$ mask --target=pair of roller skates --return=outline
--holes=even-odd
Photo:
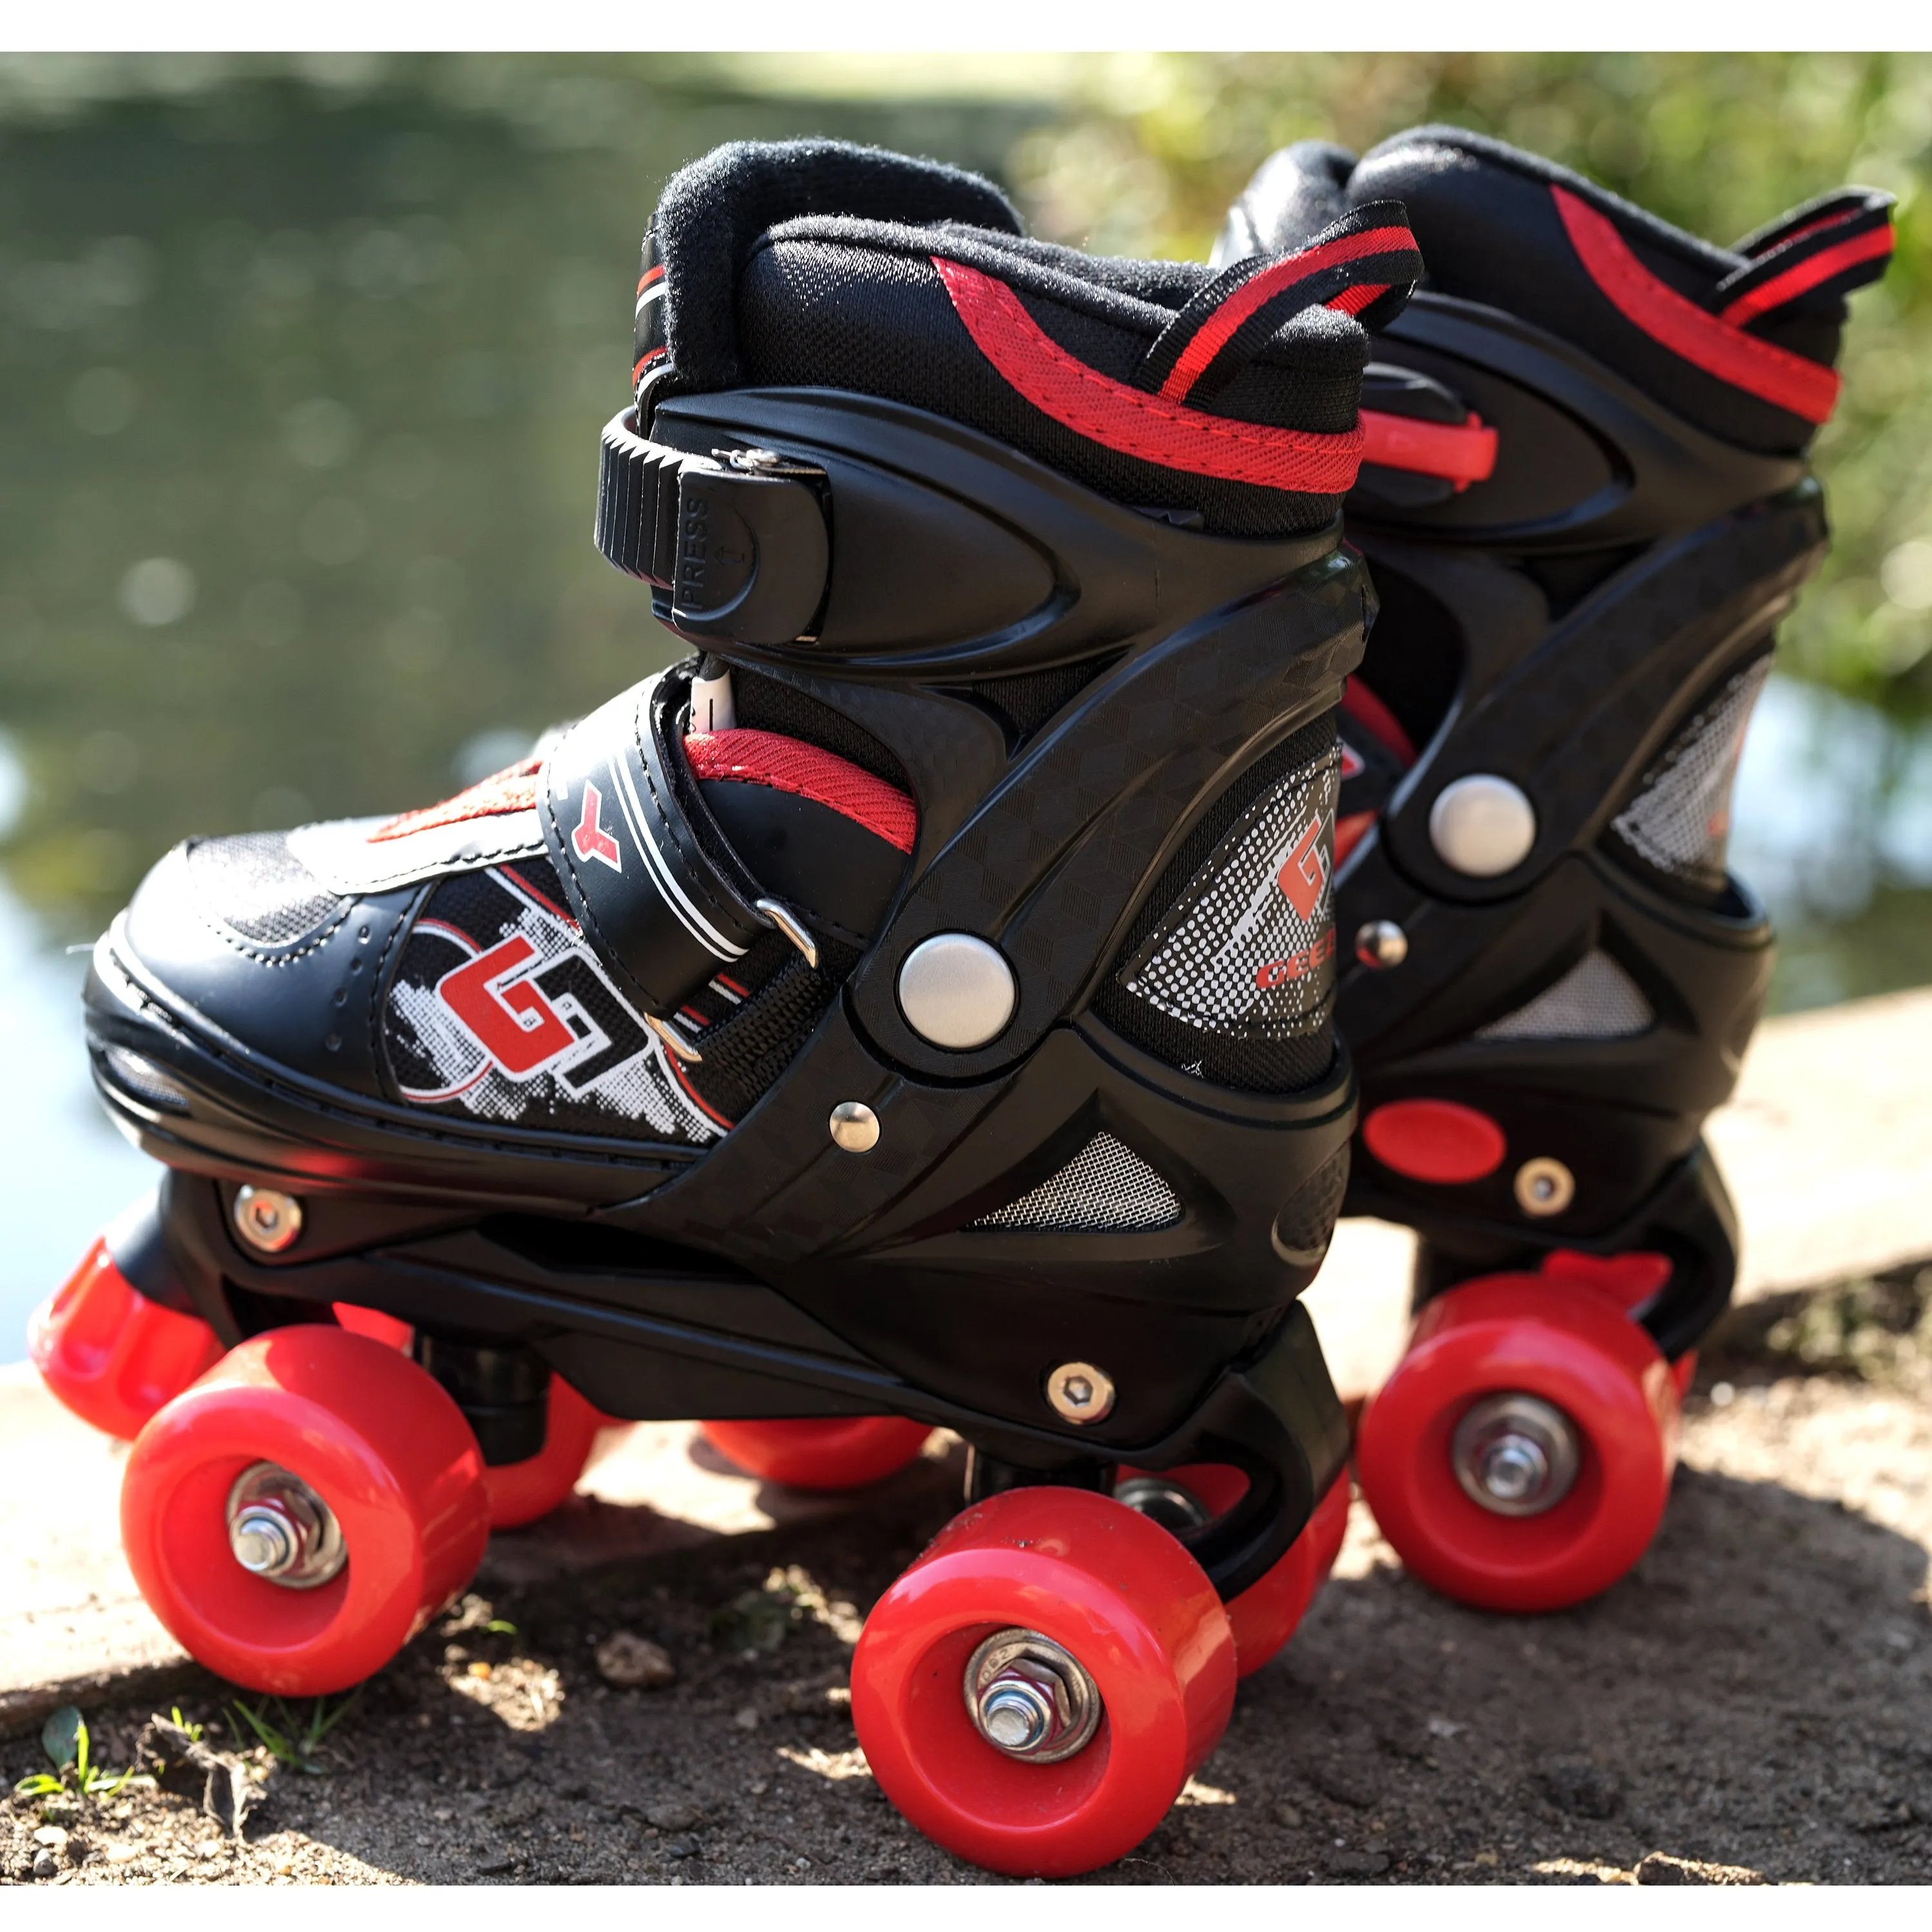
[[[967,1507],[873,1610],[852,1663],[854,1724],[886,1795],[947,1850],[1005,1873],[1077,1874],[1137,1844],[1221,1736],[1237,1683],[1286,1642],[1334,1560],[1348,1508],[1350,1430],[1300,1296],[1343,1209],[1406,1222],[1423,1238],[1411,1350],[1361,1420],[1357,1468],[1378,1522],[1424,1580],[1469,1603],[1545,1610],[1600,1591],[1641,1554],[1663,1510],[1692,1350],[1730,1292],[1732,1218],[1697,1129],[1728,1090],[1766,989],[1770,935],[1723,862],[1729,778],[1777,620],[1820,556],[1825,526],[1802,450],[1830,409],[1844,292],[1881,271],[1890,232],[1881,196],[1833,196],[1729,251],[1709,248],[1532,157],[1436,128],[1354,158],[1321,146],[1277,155],[1237,206],[1212,266],[1102,260],[1029,240],[995,189],[950,169],[827,142],[724,148],[672,181],[644,245],[631,409],[604,432],[597,542],[695,653],[565,730],[548,752],[426,812],[181,847],[98,944],[86,998],[94,1076],[112,1114],[168,1171],[35,1320],[34,1358],[70,1406],[130,1437],[123,1538],[144,1594],[191,1652],[238,1682],[289,1694],[338,1690],[378,1669],[466,1580],[491,1526],[526,1520],[567,1494],[604,1420],[694,1417],[756,1473],[829,1486],[884,1474],[945,1426],[969,1444]]]

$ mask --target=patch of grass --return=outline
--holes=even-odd
[[[328,1768],[318,1760],[326,1741],[360,1700],[362,1686],[344,1696],[314,1698],[305,1718],[282,1698],[263,1698],[257,1707],[239,1699],[230,1707],[234,1731],[238,1740],[245,1742],[250,1733],[279,1762],[309,1776],[330,1775]]]
[[[56,1711],[46,1720],[40,1735],[43,1750],[56,1768],[52,1773],[34,1773],[18,1781],[14,1788],[17,1795],[45,1798],[68,1796],[98,1799],[110,1797],[129,1784],[136,1775],[131,1768],[116,1775],[92,1762],[90,1732],[78,1707],[65,1706]]]
[[[1826,1288],[1780,1295],[1730,1310],[1702,1352],[1705,1377],[1738,1369],[1768,1370],[1775,1374],[1816,1373],[1847,1376],[1870,1384],[1914,1390],[1932,1390],[1932,1267],[1912,1264],[1874,1276],[1855,1278]]]

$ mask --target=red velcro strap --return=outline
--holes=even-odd
[[[370,843],[400,838],[416,832],[476,818],[532,809],[536,802],[537,779],[542,760],[532,758],[496,773],[441,804],[399,815],[384,824],[370,836]]]
[[[835,754],[783,734],[745,727],[718,732],[688,734],[682,742],[692,776],[700,780],[728,780],[759,784],[806,798],[836,811],[901,851],[910,854],[916,832],[917,814],[914,800],[897,788]]]
[[[1792,301],[1862,262],[1889,257],[1893,250],[1894,236],[1889,225],[1868,230],[1836,244],[1816,250],[1783,272],[1738,296],[1719,312],[1720,320],[1741,327],[1759,316]]]
[[[934,256],[932,261],[965,328],[998,372],[1029,403],[1057,422],[1108,448],[1165,467],[1226,480],[1308,494],[1340,495],[1352,486],[1360,461],[1364,436],[1359,427],[1338,434],[1273,428],[1211,416],[1116,381],[1079,362],[1046,335],[1009,286],[963,264]]]
[[[1552,184],[1551,192],[1563,224],[1583,266],[1603,293],[1625,317],[1663,346],[1706,373],[1815,424],[1825,422],[1832,413],[1841,384],[1835,371],[1748,334],[1731,322],[1708,313],[1646,269],[1610,219],[1560,186]]]
[[[1498,433],[1472,411],[1461,425],[1432,422],[1364,409],[1359,416],[1366,437],[1362,460],[1366,463],[1451,481],[1460,488],[1487,478],[1493,472],[1498,454]]]

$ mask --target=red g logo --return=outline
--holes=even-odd
[[[1313,920],[1328,877],[1330,859],[1320,843],[1323,820],[1318,812],[1306,824],[1277,875],[1277,884],[1300,918],[1306,922]]]
[[[579,1043],[577,1036],[536,986],[528,980],[505,987],[500,983],[535,958],[536,950],[528,938],[516,934],[444,976],[436,989],[441,1000],[506,1074],[525,1078]]]

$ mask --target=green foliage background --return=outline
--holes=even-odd
[[[1839,542],[1786,634],[1785,667],[1908,715],[1932,709],[1932,58],[1915,56],[1283,55],[1085,56],[0,57],[0,717],[29,790],[0,851],[10,884],[68,937],[96,932],[154,857],[182,835],[401,808],[440,795],[486,751],[590,707],[670,654],[634,586],[604,567],[587,542],[597,427],[623,400],[635,242],[664,177],[720,140],[826,132],[933,154],[992,172],[1017,192],[1037,232],[1112,252],[1202,254],[1248,173],[1276,146],[1317,134],[1360,148],[1421,121],[1454,120],[1553,155],[1699,233],[1725,240],[1849,179],[1899,196],[1900,254],[1885,285],[1854,297],[1842,406],[1817,445]],[[178,622],[142,626],[129,615],[127,572],[156,556],[186,565],[195,601]]]

